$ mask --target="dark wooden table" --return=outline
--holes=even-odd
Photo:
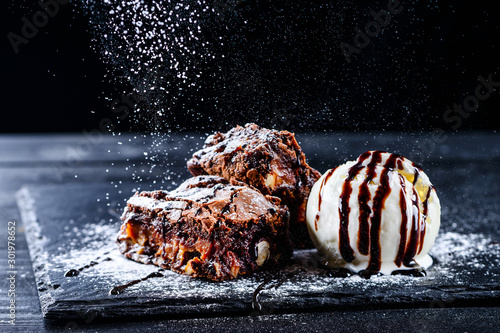
[[[40,308],[36,285],[15,194],[24,185],[83,183],[103,184],[109,187],[109,195],[128,187],[122,184],[134,184],[140,189],[161,188],[168,189],[189,176],[184,166],[186,158],[200,145],[205,134],[181,133],[162,138],[132,134],[110,136],[95,132],[92,136],[79,133],[51,135],[0,135],[0,331],[24,331],[33,332],[56,331],[71,329],[79,331],[184,331],[270,331],[277,332],[300,331],[399,331],[438,332],[477,331],[490,332],[497,331],[500,323],[500,305],[497,297],[485,303],[472,303],[435,302],[414,308],[375,309],[369,305],[360,309],[345,311],[305,311],[258,316],[228,316],[164,319],[98,321],[91,318],[84,318],[80,321],[49,321],[44,319]],[[444,211],[463,218],[452,221],[443,216],[443,227],[463,233],[477,231],[471,229],[474,224],[483,232],[499,241],[500,203],[500,134],[475,132],[450,135],[442,142],[433,146],[431,134],[362,133],[296,134],[311,164],[322,171],[345,161],[353,159],[366,150],[379,149],[400,153],[421,162],[433,182],[443,193],[441,200]],[[15,285],[11,284],[9,269],[8,227],[15,223]],[[10,324],[10,301],[15,299],[15,325]],[[479,223],[469,223],[472,215]],[[419,147],[416,139],[427,144]],[[106,194],[103,194],[102,203],[106,205]],[[15,297],[8,294],[13,287]],[[162,152],[157,156],[151,149]]]

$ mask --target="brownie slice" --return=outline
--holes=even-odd
[[[188,168],[193,175],[201,175],[205,174],[222,176],[227,179],[239,180],[255,187],[265,194],[279,197],[284,205],[288,206],[291,215],[290,224],[290,230],[292,239],[296,247],[313,247],[306,226],[306,206],[309,193],[311,188],[321,175],[307,164],[305,155],[295,139],[294,134],[287,131],[276,131],[262,128],[255,124],[248,124],[244,127],[237,126],[225,134],[218,132],[208,137],[203,148],[195,153],[187,164]]]
[[[289,214],[287,208],[280,205],[280,198],[264,195],[255,189],[245,184],[215,176],[199,176],[188,179],[173,191],[146,191],[136,194],[129,199],[122,217],[123,223],[117,239],[119,250],[127,257],[143,263],[151,263],[193,277],[201,277],[216,281],[231,279],[286,261],[291,255],[292,248],[288,233]]]

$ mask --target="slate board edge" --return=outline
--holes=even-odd
[[[46,288],[54,288],[47,274],[45,274],[43,270],[44,260],[43,241],[47,241],[41,236],[40,229],[34,209],[33,199],[30,197],[28,188],[24,185],[16,194],[17,203],[20,213],[21,219],[25,229],[26,238],[28,249],[31,259],[32,267],[35,278],[42,314],[46,316],[51,305],[56,302]]]

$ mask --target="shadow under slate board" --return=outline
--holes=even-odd
[[[117,213],[109,210],[106,202],[96,200],[109,189],[103,185],[86,184],[26,186],[17,193],[18,205],[22,215],[43,313],[46,318],[62,319],[81,318],[83,314],[108,318],[159,315],[165,317],[183,315],[193,317],[214,314],[265,314],[320,310],[459,306],[498,305],[500,298],[500,245],[483,234],[465,235],[442,230],[431,253],[437,263],[428,270],[426,277],[396,276],[375,276],[367,280],[355,275],[345,278],[331,276],[326,269],[318,267],[315,250],[296,250],[290,264],[274,274],[260,273],[230,281],[216,282],[195,279],[153,266],[137,263],[121,256],[114,243],[121,222]],[[122,197],[111,200],[112,204],[126,198]]]

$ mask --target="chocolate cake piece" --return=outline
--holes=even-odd
[[[227,179],[232,179],[242,181],[259,189],[262,193],[279,197],[284,205],[288,206],[291,215],[290,224],[290,230],[292,239],[296,247],[313,247],[307,230],[305,214],[307,201],[310,190],[321,174],[307,164],[305,155],[295,139],[294,134],[287,131],[276,131],[262,128],[255,124],[248,124],[244,127],[237,126],[225,134],[218,132],[207,138],[203,149],[196,152],[187,164],[188,168],[193,175],[201,175],[205,174],[222,176]]]
[[[143,263],[151,263],[187,275],[218,281],[235,278],[240,275],[248,274],[285,261],[291,256],[292,248],[288,233],[289,212],[285,206],[280,205],[280,198],[264,195],[254,188],[237,181],[231,181],[215,176],[199,176],[188,179],[173,191],[146,191],[136,194],[130,198],[122,216],[123,223],[117,239],[119,250],[127,257]]]

